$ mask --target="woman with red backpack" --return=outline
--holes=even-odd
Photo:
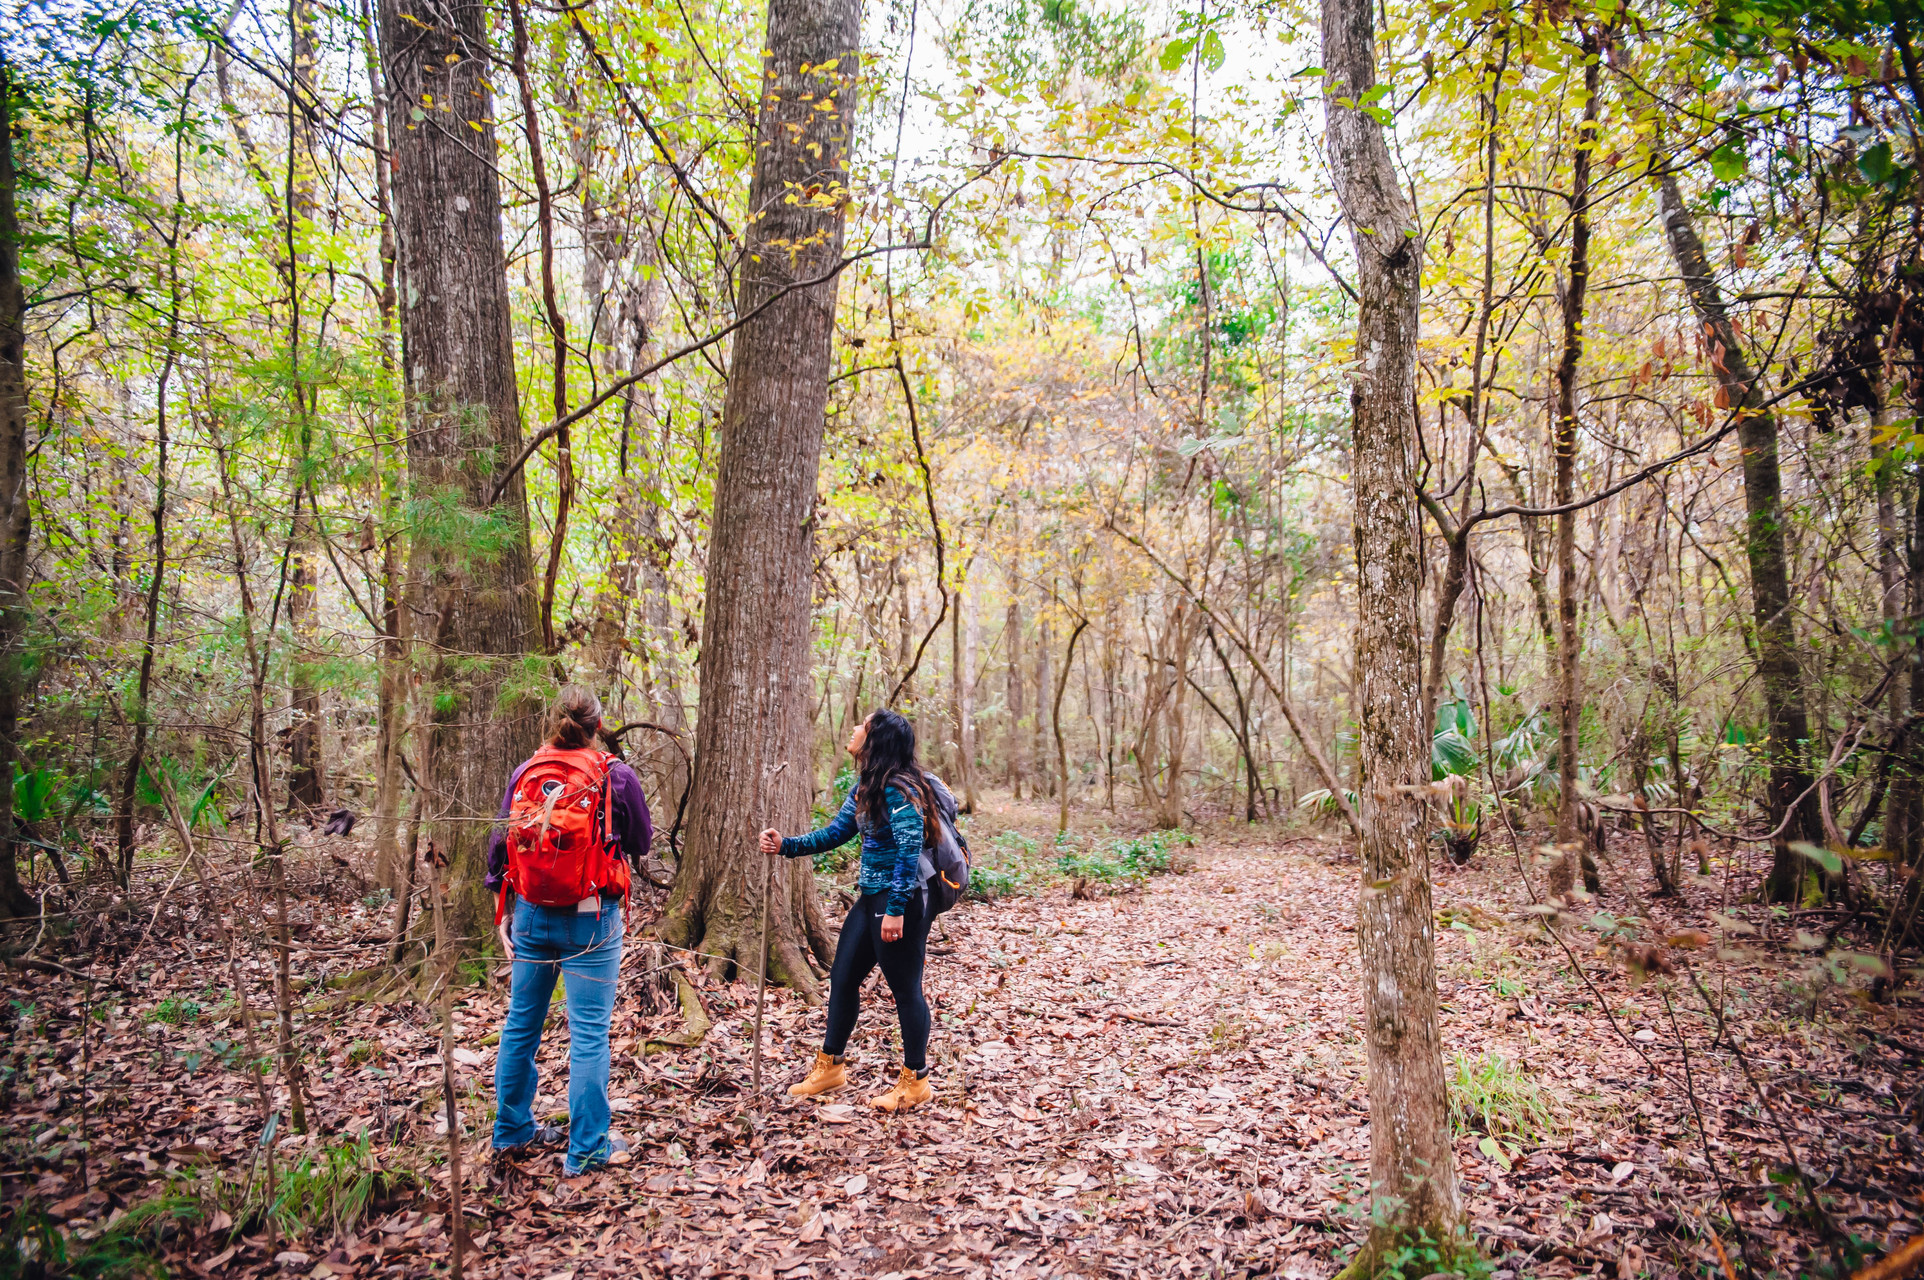
[[[802,837],[784,837],[773,828],[761,832],[760,848],[768,856],[804,857],[838,847],[860,833],[860,897],[843,922],[831,972],[826,1035],[808,1076],[788,1090],[793,1097],[809,1097],[840,1089],[848,1084],[843,1054],[858,1018],[860,985],[879,966],[897,1004],[905,1060],[896,1087],[870,1101],[875,1108],[892,1112],[908,1111],[933,1097],[925,1056],[932,1018],[921,986],[932,914],[921,868],[927,831],[937,830],[940,780],[922,770],[915,759],[915,729],[900,713],[877,710],[854,729],[846,747],[858,764],[859,777],[834,820],[827,827]]]
[[[653,827],[640,780],[631,767],[592,745],[601,724],[601,704],[590,690],[572,684],[562,690],[550,714],[548,741],[511,775],[490,849],[487,884],[498,893],[497,925],[504,954],[513,962],[511,999],[500,1038],[496,1070],[497,1114],[492,1143],[497,1154],[567,1143],[563,1172],[570,1177],[601,1167],[628,1143],[609,1136],[610,1028],[623,941],[623,909],[630,885],[629,866],[648,856]],[[539,1078],[535,1060],[557,976],[564,974],[569,1036],[568,1133],[537,1123],[531,1112]]]

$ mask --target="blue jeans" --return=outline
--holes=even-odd
[[[514,952],[511,998],[500,1040],[496,1068],[497,1115],[492,1144],[498,1149],[521,1145],[533,1139],[536,1127],[531,1111],[539,1077],[535,1059],[558,973],[565,974],[569,1042],[569,1143],[563,1171],[570,1176],[605,1161],[610,1153],[609,1130],[610,1029],[623,939],[623,917],[619,901],[604,901],[598,914],[515,901],[512,937]]]

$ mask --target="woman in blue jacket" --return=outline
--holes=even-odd
[[[761,833],[760,848],[768,856],[806,857],[841,846],[860,833],[860,895],[842,926],[831,973],[826,1036],[808,1077],[788,1090],[795,1097],[815,1096],[847,1086],[844,1051],[858,1019],[860,985],[879,965],[897,1004],[905,1061],[895,1088],[870,1101],[878,1109],[900,1113],[931,1099],[926,1056],[931,1016],[921,987],[930,922],[919,870],[928,823],[936,819],[932,787],[915,760],[915,730],[901,714],[879,709],[854,729],[846,747],[857,763],[860,778],[829,826],[802,837],[784,837],[772,828]]]

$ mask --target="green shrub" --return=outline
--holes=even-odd
[[[1168,873],[1172,868],[1171,849],[1195,843],[1192,834],[1180,831],[1156,831],[1132,840],[1112,842],[1104,849],[1087,853],[1064,853],[1056,859],[1056,868],[1063,876],[1112,883],[1128,880],[1140,882],[1155,874]]]
[[[1019,871],[1011,871],[984,865],[978,865],[971,868],[968,896],[972,899],[987,901],[1019,891],[1023,886],[1025,878]]]
[[[1036,859],[1038,848],[1036,842],[1013,831],[1003,831],[973,850],[968,897],[973,900],[988,901],[1011,894],[1032,892],[1046,876],[1046,871],[1038,866]]]
[[[1481,1132],[1486,1138],[1532,1142],[1553,1136],[1555,1121],[1537,1084],[1500,1053],[1485,1053],[1473,1059],[1460,1053],[1452,1053],[1448,1075],[1449,1111],[1453,1130],[1459,1133]]]
[[[293,1165],[279,1168],[272,1203],[268,1203],[266,1181],[257,1171],[237,1183],[232,1173],[213,1175],[199,1185],[200,1196],[231,1215],[237,1232],[261,1229],[270,1213],[278,1231],[288,1239],[300,1239],[316,1233],[350,1234],[374,1204],[419,1181],[411,1171],[380,1167],[374,1159],[370,1137],[364,1132],[331,1145],[303,1151]]]
[[[175,1027],[198,1021],[203,1011],[201,1004],[187,997],[175,995],[164,998],[147,1016],[147,1021],[164,1023]]]

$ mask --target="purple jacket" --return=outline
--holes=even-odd
[[[648,856],[653,834],[652,822],[640,778],[628,764],[616,760],[610,768],[609,779],[615,831],[622,854],[632,867]],[[506,875],[507,863],[507,836],[505,828],[496,825],[490,836],[486,884],[491,892],[498,891]],[[511,775],[498,817],[503,821],[508,817],[514,788],[530,763],[525,760]]]

